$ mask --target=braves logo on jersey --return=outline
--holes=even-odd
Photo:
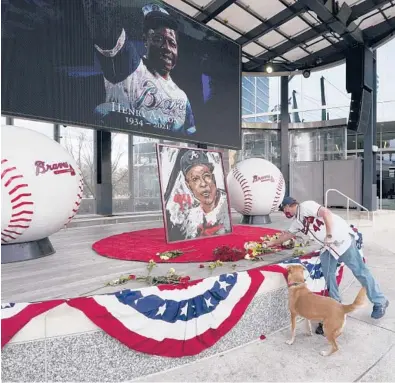
[[[314,232],[320,231],[322,226],[324,225],[324,222],[312,216],[305,216],[303,219],[303,226],[302,233],[306,235],[308,234],[311,225],[312,225]]]
[[[186,103],[186,99],[173,99],[160,92],[153,80],[147,79],[143,79],[141,86],[141,91],[137,98],[135,102],[135,109],[139,109],[143,108],[147,110],[156,110],[160,111],[165,115],[169,116],[169,118],[176,118],[181,119],[185,118]]]

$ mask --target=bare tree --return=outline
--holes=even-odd
[[[62,138],[62,144],[75,160],[81,171],[84,183],[84,198],[95,198],[96,194],[95,185],[95,176],[93,143],[88,130],[79,129],[78,134],[73,137],[70,131],[66,128]],[[127,153],[122,149],[121,145],[113,143],[117,134],[112,134],[112,161],[111,168],[112,172],[113,194],[114,197],[126,197],[130,196],[128,182],[128,168],[122,165],[122,160]]]

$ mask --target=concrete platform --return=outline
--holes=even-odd
[[[131,350],[93,324],[83,313],[64,304],[31,320],[5,347],[2,354],[2,380],[15,382],[52,381],[72,382],[87,381],[101,382],[106,381],[128,381],[146,375],[184,365],[234,348],[257,339],[263,334],[270,334],[289,324],[289,316],[287,304],[287,288],[283,275],[276,273],[267,273],[268,281],[265,281],[239,322],[215,344],[196,356],[179,358],[170,358],[147,355]]]

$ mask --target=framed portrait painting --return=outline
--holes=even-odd
[[[208,150],[162,145],[158,143],[157,150],[159,175],[162,199],[162,207],[165,225],[166,237],[168,243],[229,234],[232,230],[230,210],[223,165],[222,156],[220,152]]]

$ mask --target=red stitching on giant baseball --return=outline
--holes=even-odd
[[[27,205],[31,205],[35,204],[31,201],[25,201],[23,202],[22,202],[16,205],[12,206],[12,209],[16,209],[22,206]]]
[[[31,193],[24,193],[19,195],[10,201],[12,202],[10,203],[13,203],[17,201],[23,197],[27,197],[31,196]]]
[[[8,187],[10,183],[14,180],[19,178],[23,178],[23,176],[21,175],[16,175],[18,176],[14,176],[10,177],[10,178],[5,185],[5,187]]]
[[[277,186],[275,195],[272,206],[271,211],[272,212],[274,212],[277,208],[280,203],[281,193],[282,190],[284,185],[284,179],[282,175],[280,175],[280,177],[279,182]]]
[[[6,228],[1,231],[1,237],[2,243],[8,243],[24,233],[26,229],[28,229],[32,220],[33,210],[18,210],[22,207],[29,205],[33,207],[34,203],[31,199],[32,195],[29,191],[29,185],[25,183],[22,183],[24,178],[22,174],[20,174],[15,166],[8,166],[9,161],[6,159],[2,159],[1,162],[2,168],[1,177],[3,185],[3,192],[7,192],[13,198],[9,201],[12,205],[11,218]],[[12,190],[9,190],[12,183]],[[26,224],[16,224],[22,222]],[[17,205],[13,203],[18,202]],[[24,189],[23,191],[19,189]]]
[[[69,224],[76,214],[77,213],[83,197],[83,177],[81,172],[78,172],[80,178],[79,181],[78,189],[79,187],[79,192],[77,193],[77,197],[75,203],[74,201],[74,206],[72,210],[71,215],[69,216],[67,221],[64,226],[66,226]]]
[[[31,211],[23,210],[23,211],[13,214],[12,213],[12,217],[14,217],[24,214],[33,214],[33,211]]]
[[[249,186],[249,185],[248,181],[244,178],[243,174],[237,169],[236,165],[233,169],[233,174],[235,178],[239,183],[241,187],[243,193],[244,201],[244,205],[243,209],[241,213],[247,215],[251,212],[252,206],[252,192]]]
[[[1,179],[5,178],[4,177],[8,172],[16,170],[16,168],[14,167],[10,168],[9,168],[3,171],[2,170]]]
[[[17,219],[11,219],[10,221],[11,223],[20,222],[29,222],[33,221],[31,219],[23,218],[19,218]]]

